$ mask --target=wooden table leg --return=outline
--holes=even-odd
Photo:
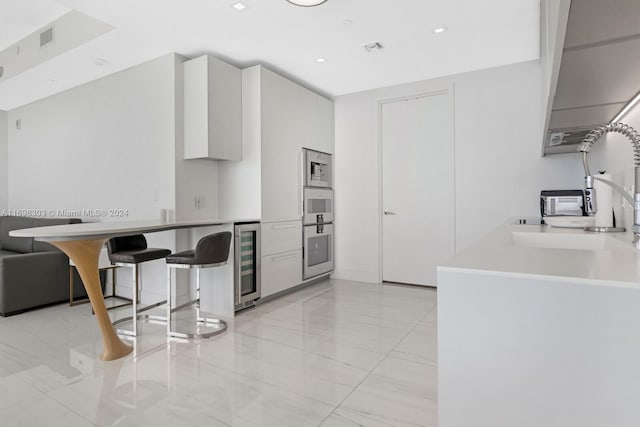
[[[123,343],[117,335],[113,327],[105,306],[98,269],[98,262],[100,253],[103,246],[108,239],[98,239],[94,240],[80,240],[58,241],[49,242],[64,252],[74,263],[82,280],[94,311],[103,337],[104,349],[100,359],[107,361],[121,358],[132,352],[133,348]]]

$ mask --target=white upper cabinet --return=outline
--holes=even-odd
[[[316,149],[318,142],[318,133],[319,129],[318,116],[318,95],[311,91],[302,87],[295,85],[299,93],[299,107],[301,114],[301,147]]]
[[[242,152],[242,77],[241,70],[210,55],[206,55],[187,61],[183,65],[184,159],[241,160]]]
[[[334,102],[309,90],[296,85],[299,92],[299,106],[301,114],[301,139],[302,147],[333,154],[334,136]]]
[[[318,133],[317,151],[333,154],[334,150],[335,120],[334,105],[333,101],[318,95],[317,97],[318,103],[318,107],[317,111],[318,115]]]

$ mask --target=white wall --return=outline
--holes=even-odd
[[[175,114],[174,55],[167,55],[146,63],[8,112],[10,122],[22,121],[21,129],[9,126],[9,203],[11,208],[29,208],[79,210],[91,208],[128,208],[128,219],[158,218],[160,209],[174,206],[174,164]]]
[[[176,71],[178,59],[171,54],[10,111],[9,148],[9,207],[17,209],[52,209],[48,216],[67,216],[82,217],[83,221],[109,221],[121,219],[159,219],[161,209],[176,209],[176,184],[181,181],[176,178],[176,136],[179,132],[176,117],[182,113],[176,107]],[[143,266],[143,300],[156,300],[166,295],[164,263],[157,261]],[[93,217],[71,212],[66,215],[56,210],[78,211],[96,209],[127,209],[127,217]],[[175,232],[147,234],[150,246],[175,249]],[[118,294],[131,296],[132,273],[122,268],[118,275]],[[16,129],[15,120],[21,120],[21,129]]]
[[[47,216],[67,216],[80,217],[85,221],[96,221],[124,219],[159,219],[162,209],[169,209],[177,219],[216,218],[218,213],[217,196],[217,162],[201,160],[183,160],[182,62],[187,58],[170,54],[11,111],[8,115],[11,122],[21,120],[21,130],[12,125],[8,133],[8,181],[9,207],[17,209],[44,209],[51,213]],[[143,266],[143,300],[157,300],[166,294],[165,268],[161,260]],[[181,250],[191,248],[195,243],[188,230],[147,234],[150,246]],[[83,216],[83,209],[127,209],[127,217],[98,216]],[[130,271],[119,271],[118,276],[118,294],[130,296],[131,276]],[[195,196],[200,198],[199,209],[194,202]],[[185,287],[178,294],[187,293]]]
[[[8,151],[7,117],[8,116],[7,112],[0,110],[0,209],[4,209],[8,208],[8,173],[7,169],[8,165]]]
[[[380,217],[378,107],[380,101],[410,96],[453,87],[455,108],[456,246],[459,251],[513,216],[539,217],[539,193],[541,189],[566,188],[582,188],[582,174],[579,160],[576,155],[540,157],[543,117],[542,98],[548,96],[542,88],[541,65],[536,61],[341,96],[336,98],[335,191],[336,203],[336,269],[333,277],[374,282],[379,281],[379,225]]]

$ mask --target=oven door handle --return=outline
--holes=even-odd
[[[291,254],[282,255],[276,256],[272,256],[271,259],[273,262],[277,262],[293,258],[297,257],[298,255],[297,253],[293,253]]]

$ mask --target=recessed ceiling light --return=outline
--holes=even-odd
[[[343,22],[343,24],[348,26],[353,24],[353,21],[349,19],[344,19]]]
[[[447,27],[445,26],[441,26],[433,29],[433,31],[435,34],[439,34],[443,33],[447,31]]]
[[[322,57],[318,57],[317,59],[316,57],[316,62],[320,63],[324,63],[328,60],[326,58]]]
[[[326,2],[328,0],[286,0],[290,3],[299,6],[308,7],[317,6],[322,4]]]
[[[242,11],[246,9],[247,7],[246,5],[240,2],[238,2],[234,4],[233,3],[232,7],[239,11]]]

